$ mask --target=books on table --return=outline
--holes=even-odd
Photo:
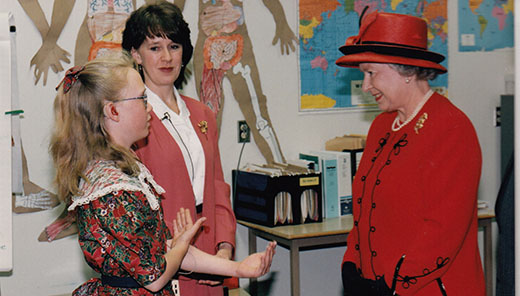
[[[352,213],[352,167],[350,153],[334,151],[320,150],[322,151],[311,151],[307,153],[300,153],[300,159],[304,159],[315,163],[315,165],[322,174],[323,217],[328,218],[337,217],[341,215],[347,215]]]

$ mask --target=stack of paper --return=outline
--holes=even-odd
[[[322,186],[320,174],[309,168],[313,163],[305,160],[293,160],[284,164],[276,163],[259,165],[248,163],[238,171],[233,170],[233,186],[234,210],[237,218],[269,226],[286,225],[322,221]]]
[[[314,221],[318,221],[319,217],[318,208],[319,210],[318,199],[318,193],[313,190],[306,190],[302,193],[300,202],[301,204],[301,215],[302,219],[301,223],[304,223],[308,219]]]
[[[240,170],[242,171],[258,173],[265,174],[271,176],[279,176],[296,175],[304,173],[310,173],[314,170],[309,169],[305,163],[296,164],[295,163],[288,163],[284,164],[276,163],[259,165],[255,164],[248,163]]]
[[[279,192],[275,197],[275,209],[274,224],[293,224],[293,218],[291,198],[291,194],[287,192]]]

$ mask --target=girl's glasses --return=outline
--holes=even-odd
[[[115,102],[126,101],[131,100],[143,100],[143,102],[146,109],[147,107],[147,96],[145,93],[144,95],[136,97],[130,98],[128,98],[117,100],[112,101]]]

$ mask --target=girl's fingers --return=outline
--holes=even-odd
[[[275,251],[276,243],[274,242],[270,242],[267,247],[265,252],[264,261],[264,273],[266,273],[269,271]]]
[[[179,216],[183,224],[186,224],[186,220],[185,209],[183,208],[181,208],[178,213]]]
[[[182,207],[177,213],[176,218],[177,216],[176,220],[177,218],[177,223],[179,224],[179,228],[182,224],[181,213],[182,209]]]
[[[173,221],[173,226],[174,234],[178,233],[179,231],[177,223],[175,219]]]
[[[269,252],[266,255],[264,262],[263,274],[267,273],[269,271],[270,267],[271,260],[272,258],[271,254],[273,253]]]
[[[270,249],[266,257],[265,268],[264,272],[266,273],[269,272],[271,265],[273,257],[273,249]]]
[[[202,217],[200,218],[195,222],[194,226],[197,228],[199,228],[204,221],[206,221],[206,217]]]
[[[185,211],[185,217],[187,224],[187,225],[191,225],[193,222],[191,215],[191,213],[187,208]]]

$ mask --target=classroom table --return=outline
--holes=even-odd
[[[240,224],[248,228],[248,234],[249,254],[257,253],[257,247],[256,238],[259,237],[268,240],[273,240],[290,250],[291,296],[300,296],[300,281],[299,254],[300,248],[309,247],[324,247],[341,244],[346,244],[346,239],[348,234],[353,227],[353,220],[352,215],[347,215],[342,217],[325,219],[321,222],[296,225],[269,227],[241,220],[236,221]],[[479,212],[478,219],[479,229],[483,229],[484,239],[484,269],[487,295],[492,295],[493,287],[492,248],[492,221],[495,216],[492,212]],[[257,295],[256,286],[256,279],[252,278],[250,281],[250,287],[249,291],[251,295]]]
[[[237,288],[235,289],[229,290],[228,295],[229,296],[250,296],[250,294],[245,291],[245,290],[241,288]]]
[[[486,295],[491,296],[493,295],[493,258],[492,235],[492,222],[496,215],[492,212],[486,211],[482,211],[484,212],[479,212],[478,217],[479,218],[478,223],[479,229],[483,230],[484,260],[484,271],[486,286]]]

